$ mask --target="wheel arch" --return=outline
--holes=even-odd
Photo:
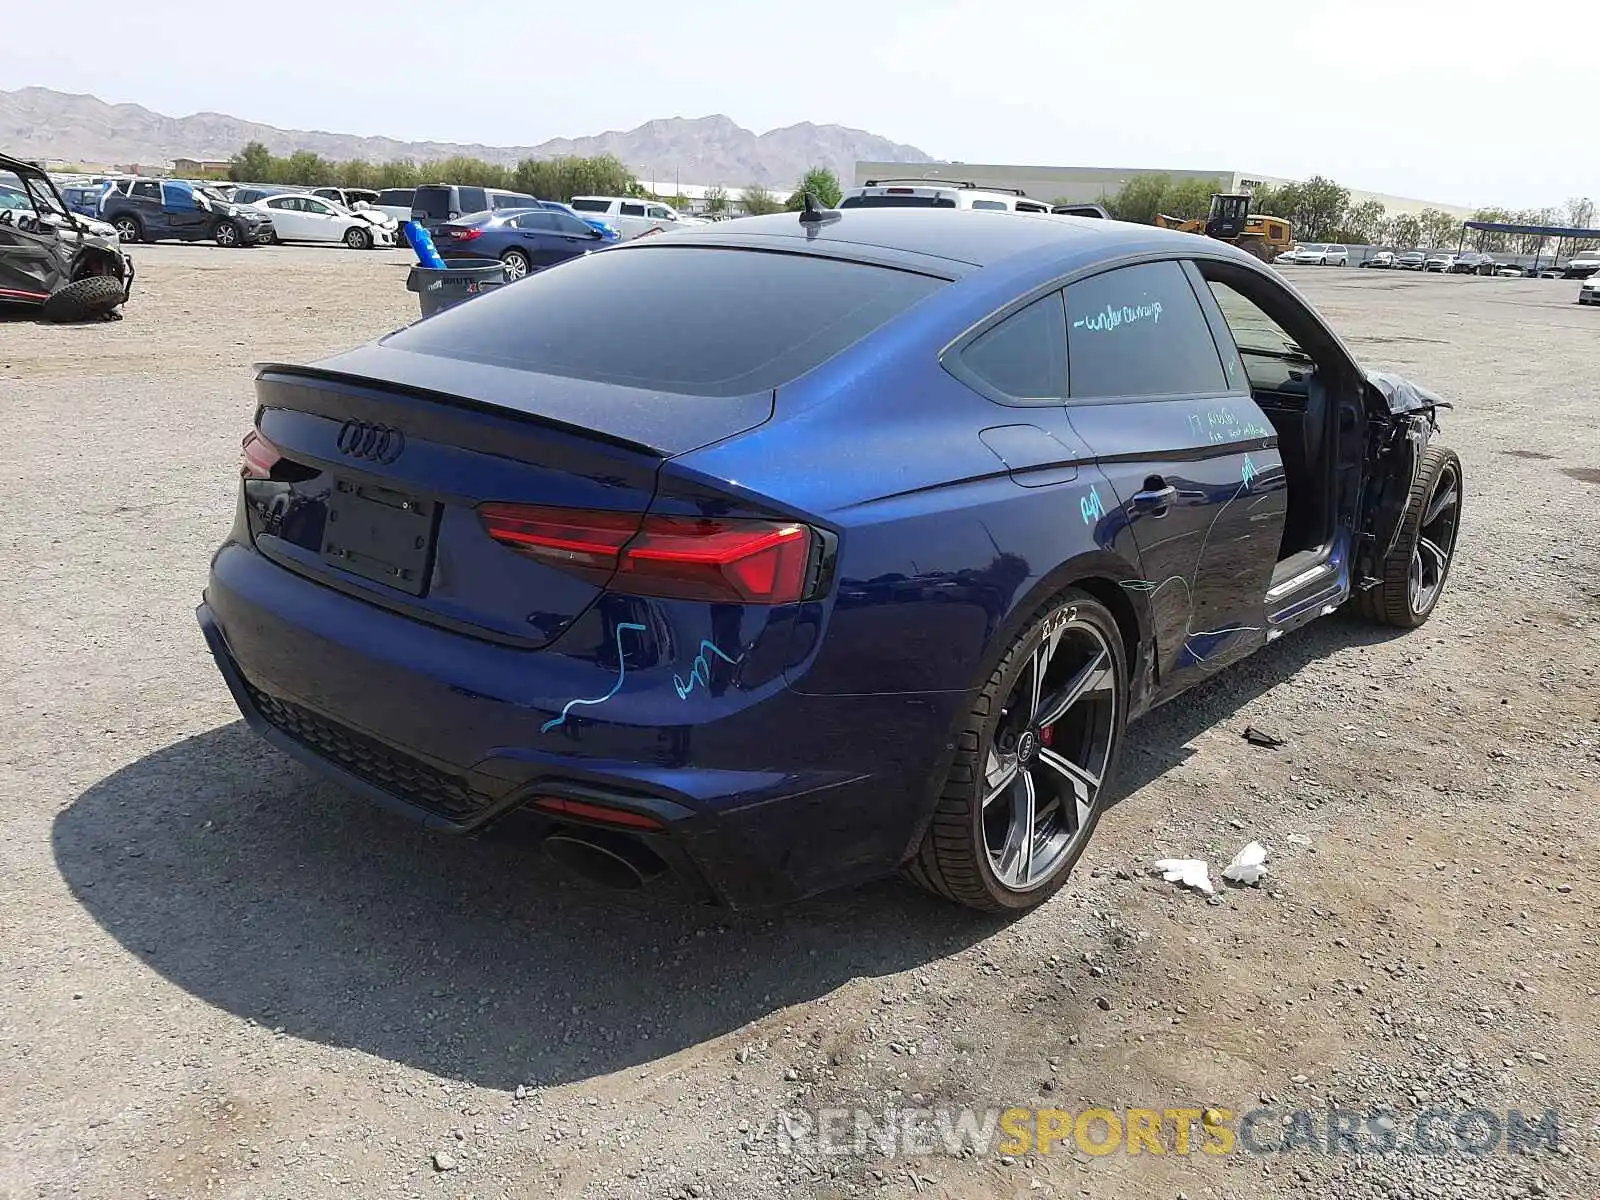
[[[1147,683],[1154,657],[1146,652],[1155,635],[1146,594],[1123,587],[1121,582],[1141,579],[1141,571],[1113,551],[1097,548],[1073,556],[1037,578],[1027,589],[1019,591],[1013,604],[989,638],[968,691],[980,691],[1015,640],[1052,600],[1072,587],[1082,590],[1108,609],[1122,634],[1129,674],[1129,706],[1125,719],[1130,719],[1145,709],[1151,689]],[[958,712],[946,734],[944,750],[930,766],[922,785],[923,795],[914,824],[899,860],[902,866],[915,857],[938,806],[939,796],[955,752],[955,734],[966,717]]]
[[[1098,548],[1073,556],[1039,578],[1017,600],[1007,618],[992,639],[977,681],[987,679],[989,672],[1032,617],[1055,596],[1074,587],[1086,592],[1106,607],[1116,621],[1122,635],[1129,673],[1131,706],[1136,712],[1144,702],[1150,657],[1147,652],[1155,633],[1147,594],[1122,586],[1125,581],[1143,580],[1140,569],[1110,549]]]
[[[95,275],[110,275],[119,279],[123,278],[125,271],[120,257],[111,251],[99,246],[86,246],[80,250],[74,258],[69,282],[75,282],[83,278]]]

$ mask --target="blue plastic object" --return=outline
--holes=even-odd
[[[446,270],[446,264],[439,254],[429,231],[415,221],[406,221],[402,228],[406,240],[416,254],[421,265],[434,270]]]

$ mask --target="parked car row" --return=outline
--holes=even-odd
[[[1562,267],[1553,262],[1537,271],[1517,263],[1503,262],[1491,254],[1475,251],[1453,251],[1441,250],[1429,253],[1418,250],[1400,252],[1383,249],[1354,264],[1362,268],[1418,271],[1518,278],[1536,275],[1547,278],[1585,278],[1600,271],[1600,251],[1586,251],[1577,253]],[[1347,246],[1309,243],[1297,246],[1274,260],[1277,265],[1308,265],[1349,266],[1349,252]]]
[[[114,227],[123,243],[208,240],[229,248],[284,242],[341,242],[355,249],[394,246],[399,238],[395,219],[368,207],[351,209],[329,198],[299,190],[250,187],[224,187],[184,180],[123,179],[103,185],[94,204],[98,216]],[[81,189],[74,189],[79,209],[87,203]]]

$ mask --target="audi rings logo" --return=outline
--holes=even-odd
[[[399,429],[350,419],[342,426],[337,439],[337,446],[342,453],[358,458],[386,465],[394,463],[405,449],[405,437]]]

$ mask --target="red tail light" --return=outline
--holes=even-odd
[[[270,479],[273,467],[282,459],[281,452],[257,430],[251,429],[244,437],[241,447],[241,475],[246,478]]]
[[[449,235],[453,240],[460,241],[468,241],[476,239],[481,236],[482,231],[475,228],[468,228],[466,229],[452,229],[448,231]]]
[[[681,518],[498,503],[479,506],[480,517],[491,538],[526,556],[609,584],[615,590],[631,594],[726,602],[777,605],[797,602],[804,597],[815,535],[804,525],[754,520]]]

